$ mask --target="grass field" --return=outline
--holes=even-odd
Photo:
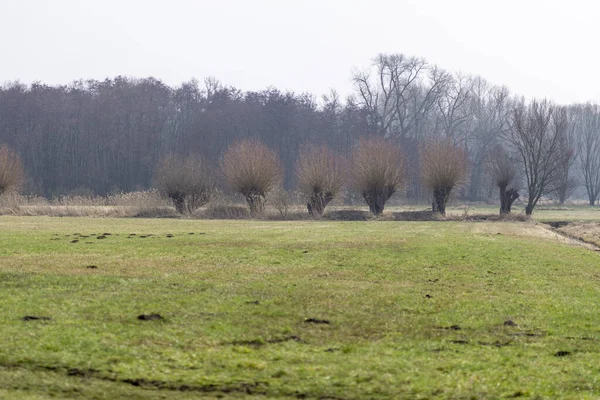
[[[338,399],[392,398],[421,399],[537,398],[594,399],[600,397],[600,253],[569,242],[540,224],[529,222],[432,222],[230,221],[23,217],[0,217],[0,399],[29,399],[62,398],[86,399],[145,398],[281,398]],[[159,314],[163,319],[139,320],[137,316]],[[24,316],[48,318],[24,320]],[[553,217],[570,221],[566,215]]]

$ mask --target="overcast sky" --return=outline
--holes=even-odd
[[[102,79],[119,75],[141,77],[154,76],[173,86],[190,79],[211,76],[242,89],[261,89],[269,86],[320,95],[333,88],[345,95],[351,92],[351,69],[367,67],[375,55],[382,52],[421,56],[446,69],[481,75],[491,82],[508,86],[512,92],[530,97],[547,97],[559,102],[600,101],[600,68],[598,23],[600,8],[594,0],[497,0],[130,0],[0,0],[0,82],[19,80],[27,83],[38,81],[54,84],[67,83],[78,78]]]

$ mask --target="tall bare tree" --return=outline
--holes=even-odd
[[[523,164],[523,170],[527,186],[527,197],[526,214],[531,215],[540,198],[556,190],[559,182],[560,172],[567,154],[564,150],[564,146],[568,132],[568,120],[565,108],[556,105],[547,100],[533,100],[529,105],[522,101],[518,102],[513,111],[511,125],[507,135],[507,139],[519,156]]]
[[[596,104],[589,104],[575,106],[571,108],[572,119],[574,126],[574,130],[577,143],[578,155],[584,185],[586,189],[589,203],[589,205],[594,206],[600,192],[600,107]]]
[[[442,95],[443,89],[450,79],[449,74],[436,66],[429,65],[424,59],[415,57],[408,57],[402,54],[381,54],[376,57],[370,70],[365,72],[355,72],[353,76],[354,85],[358,93],[359,101],[368,111],[371,122],[376,126],[379,134],[385,136],[405,139],[412,135],[417,137],[422,131],[431,111],[435,108],[439,99]]]

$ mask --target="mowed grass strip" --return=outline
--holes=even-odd
[[[599,253],[563,242],[543,227],[533,223],[395,222],[339,222],[317,221],[289,222],[0,217],[0,395],[9,398],[43,398],[50,396],[70,398],[193,398],[198,396],[362,399],[367,398],[596,398],[600,396]],[[137,316],[159,314],[163,319],[140,320]],[[27,316],[51,319],[22,319]]]

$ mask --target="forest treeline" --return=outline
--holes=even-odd
[[[348,156],[362,136],[379,136],[395,140],[405,152],[410,171],[405,194],[412,199],[424,199],[427,195],[421,184],[418,155],[419,144],[429,137],[445,137],[464,150],[468,158],[469,179],[458,195],[470,200],[481,200],[496,196],[496,186],[487,178],[485,165],[493,149],[504,143],[515,105],[524,100],[513,95],[504,87],[491,85],[482,78],[449,72],[429,63],[425,59],[395,54],[380,54],[369,67],[351,74],[355,93],[343,99],[333,91],[319,98],[311,94],[298,94],[271,88],[260,91],[243,91],[210,78],[203,81],[192,80],[173,88],[156,79],[119,77],[103,80],[79,80],[67,85],[7,83],[0,87],[0,144],[6,144],[20,155],[28,178],[27,187],[28,192],[51,196],[75,192],[102,194],[119,191],[130,191],[150,187],[157,162],[167,154],[200,154],[216,165],[224,150],[239,139],[257,138],[279,154],[284,168],[284,184],[288,189],[295,186],[294,170],[300,148],[307,144],[326,144],[331,150]],[[600,145],[600,113],[596,105],[568,105],[569,135],[564,144],[573,152],[564,168],[569,191],[586,185],[587,175],[598,176]]]

